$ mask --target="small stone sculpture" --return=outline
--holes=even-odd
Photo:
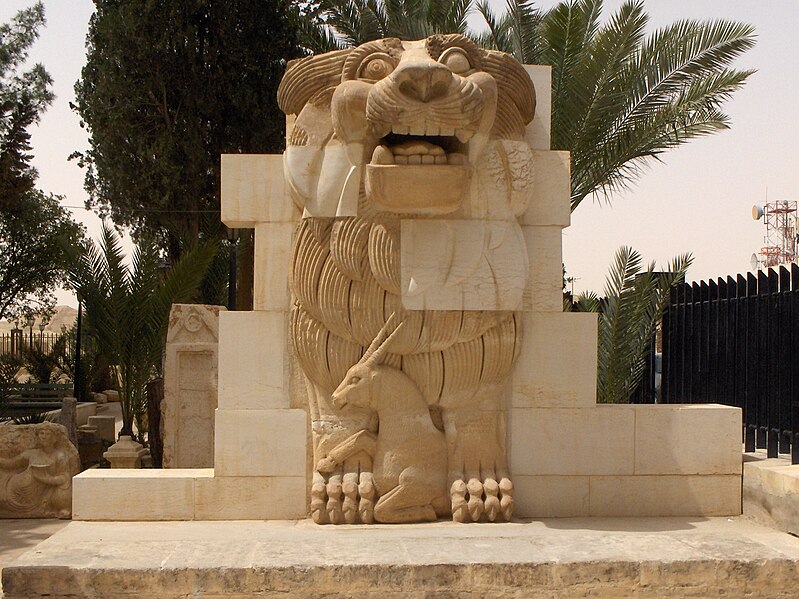
[[[295,234],[289,281],[295,301],[290,332],[297,360],[305,378],[313,438],[314,464],[311,513],[318,523],[372,519],[369,501],[375,501],[374,519],[392,521],[429,520],[434,512],[462,522],[512,517],[513,487],[507,467],[505,440],[505,391],[521,345],[521,310],[528,273],[527,247],[518,218],[526,210],[533,187],[533,153],[525,138],[526,125],[534,118],[536,100],[533,85],[522,65],[505,53],[481,49],[465,36],[451,33],[416,41],[385,39],[291,62],[278,90],[278,104],[286,114],[297,115],[288,133],[284,163],[287,189],[304,214]],[[382,350],[382,367],[370,363],[372,375],[398,386],[396,390],[381,382],[381,394],[360,395],[355,407],[340,410],[335,401],[351,393],[340,386],[394,313],[403,326],[393,333],[390,350]],[[424,436],[417,453],[430,459],[431,472],[417,475],[415,457],[400,448],[428,428],[431,421],[439,433]],[[439,510],[437,493],[425,489],[439,479],[441,459],[445,459],[448,506]],[[390,399],[412,401],[419,414],[395,423]],[[404,456],[398,464],[375,464],[373,483],[370,450],[375,456]]]
[[[63,426],[48,422],[34,425],[0,425],[0,518],[45,518],[50,517],[71,518],[71,501],[72,477],[80,472],[78,452],[69,440]]]

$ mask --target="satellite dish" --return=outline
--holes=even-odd
[[[756,253],[753,253],[750,258],[750,262],[751,270],[757,270],[759,265],[759,261],[758,257]]]
[[[757,205],[753,205],[752,210],[752,216],[754,220],[758,220],[763,217],[764,211],[762,207]]]

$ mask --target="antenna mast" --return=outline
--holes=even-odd
[[[798,247],[797,240],[797,200],[776,200],[767,203],[762,207],[755,205],[752,209],[752,215],[755,220],[763,219],[766,227],[766,234],[764,238],[764,243],[759,252],[758,264],[764,268],[797,261]]]

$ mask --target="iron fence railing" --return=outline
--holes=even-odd
[[[794,464],[799,462],[799,265],[785,267],[678,286],[672,290],[669,306],[663,318],[663,356],[662,399],[663,403],[719,403],[739,407],[743,409],[745,451],[766,448],[769,457],[777,457],[779,453],[790,453]]]

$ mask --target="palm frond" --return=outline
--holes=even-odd
[[[594,294],[580,294],[576,305],[580,311],[599,312],[597,401],[601,403],[627,403],[641,382],[645,363],[651,340],[669,297],[669,290],[683,279],[692,259],[688,253],[678,256],[669,263],[666,272],[656,272],[654,262],[643,269],[640,254],[631,248],[622,246],[617,252],[609,272],[604,292],[605,297],[600,299]]]

